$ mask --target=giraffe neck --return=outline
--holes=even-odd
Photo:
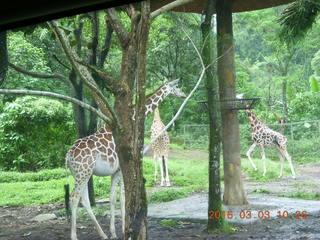
[[[258,118],[254,113],[252,110],[247,110],[246,112],[249,119],[250,124],[253,129],[256,129],[257,126],[262,126],[264,125]]]
[[[166,96],[168,96],[170,92],[169,91],[167,87],[168,86],[162,86],[153,93],[147,96],[146,103],[146,111],[145,113],[146,117],[149,117],[152,112],[162,103]]]

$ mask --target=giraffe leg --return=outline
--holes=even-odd
[[[267,171],[266,168],[266,160],[265,153],[263,145],[260,145],[261,155],[263,163],[263,176],[265,176]]]
[[[110,201],[110,227],[111,237],[112,239],[116,239],[117,238],[116,234],[115,225],[115,214],[116,196],[116,192],[119,179],[119,177],[118,172],[111,176],[111,184]]]
[[[94,223],[96,229],[98,233],[102,239],[107,239],[107,235],[105,234],[101,228],[101,227],[98,222],[93,212],[91,207],[89,198],[88,189],[87,183],[85,183],[83,189],[83,190],[81,194],[81,202],[83,206],[84,206],[87,211],[88,214]]]
[[[120,198],[121,210],[122,226],[122,231],[124,235],[125,227],[125,191],[123,179],[122,174],[121,172],[120,187]]]
[[[286,148],[282,149],[281,150],[282,155],[286,158],[288,162],[292,173],[292,177],[295,179],[296,178],[295,171],[293,167],[291,156],[289,155],[286,149]]]
[[[73,191],[71,195],[70,203],[71,213],[71,240],[77,240],[76,227],[76,220],[77,208],[79,203],[80,197],[81,187],[76,183]]]
[[[161,181],[160,185],[162,186],[166,185],[164,184],[165,182],[164,174],[165,174],[164,170],[164,166],[162,158],[162,156],[159,157],[158,155],[158,160],[160,163],[161,180]]]
[[[252,167],[253,167],[255,171],[259,171],[258,170],[256,166],[252,160],[251,155],[252,151],[255,149],[256,145],[256,143],[253,143],[248,150],[246,154]]]
[[[165,178],[166,186],[170,187],[171,185],[169,178],[168,167],[168,156],[165,156],[163,161],[165,162]]]
[[[154,159],[154,164],[155,168],[154,177],[154,183],[156,184],[158,173],[158,166],[157,157],[155,153],[153,157]]]

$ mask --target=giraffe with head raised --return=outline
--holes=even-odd
[[[263,162],[263,176],[265,176],[267,171],[266,168],[266,160],[264,146],[271,146],[275,147],[278,152],[281,164],[279,178],[283,177],[283,168],[284,158],[288,161],[292,173],[292,177],[295,178],[295,173],[290,155],[288,154],[286,145],[287,139],[284,135],[271,129],[265,125],[262,121],[260,121],[251,109],[247,109],[246,111],[250,124],[252,128],[252,139],[254,142],[250,147],[246,154],[253,168],[257,171],[257,168],[252,160],[251,155],[252,151],[254,150],[256,146],[260,147],[261,154]]]
[[[116,151],[116,147],[111,128],[109,126],[105,125],[94,134],[78,140],[73,145],[66,155],[66,164],[69,168],[75,180],[75,185],[70,199],[71,217],[71,240],[77,240],[76,229],[76,212],[80,199],[82,204],[86,209],[95,226],[98,233],[102,239],[107,239],[107,235],[103,232],[91,208],[88,195],[87,183],[92,175],[103,176],[111,176],[111,183],[110,202],[111,208],[110,227],[111,237],[116,239],[115,222],[116,187],[120,182],[120,196],[122,223],[122,231],[124,231],[124,225],[125,207],[124,202],[125,198],[124,191],[124,186],[118,156]],[[185,95],[178,87],[178,80],[174,80],[166,83],[157,89],[154,93],[147,96],[146,101],[146,116],[149,116],[158,106],[162,102],[166,96],[171,95],[179,97],[185,97]]]
[[[170,142],[168,132],[164,131],[162,135],[152,144],[153,155],[155,167],[154,180],[154,182],[156,182],[158,173],[158,164],[160,165],[161,179],[161,186],[170,186],[170,182],[169,177],[167,161],[168,161],[169,146]],[[151,128],[151,140],[155,138],[161,131],[165,126],[161,120],[159,110],[157,107],[154,112],[154,119]]]

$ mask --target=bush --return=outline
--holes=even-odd
[[[187,194],[184,192],[180,190],[172,189],[166,189],[168,190],[164,190],[158,191],[152,194],[150,198],[150,202],[167,202],[175,200],[180,198],[187,197]]]
[[[75,139],[75,131],[72,119],[71,108],[64,105],[58,101],[43,98],[27,97],[16,99],[14,102],[6,104],[0,117],[0,167],[5,170],[30,171],[34,171],[43,168],[54,168],[64,166],[64,157],[69,147]]]

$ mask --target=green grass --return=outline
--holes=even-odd
[[[175,227],[180,225],[178,221],[173,219],[164,219],[159,222],[159,223],[164,226],[171,227]]]
[[[164,189],[166,190],[161,190],[156,192],[151,195],[149,201],[152,202],[166,202],[174,200],[185,197],[187,197],[187,193],[186,192],[182,190],[170,189]]]
[[[50,180],[59,179],[66,177],[69,172],[70,171],[66,172],[66,169],[62,168],[59,168],[55,169],[47,169],[36,172],[27,172],[23,173],[19,172],[8,172],[0,171],[0,183],[7,183],[14,182],[12,183],[19,182],[25,182],[30,181],[34,182],[39,181],[46,181]]]
[[[63,178],[58,180],[54,180],[38,182],[30,182],[4,183],[0,183],[0,206],[9,205],[24,205],[37,204],[52,203],[60,201],[63,201],[63,188],[65,181]]]
[[[0,206],[7,205],[22,205],[51,203],[59,201],[64,201],[64,184],[68,182],[73,186],[73,179],[70,175],[67,179],[65,169],[61,168],[60,169],[44,170],[34,173],[0,172]],[[186,156],[178,157],[175,155],[169,159],[168,165],[170,180],[173,184],[173,188],[159,188],[150,195],[148,200],[151,202],[158,202],[169,201],[184,197],[193,192],[206,191],[208,188],[208,159],[195,156]],[[262,177],[263,168],[261,159],[253,159],[259,171],[254,171],[247,158],[243,158],[241,163],[242,167],[242,171],[249,175],[251,181],[259,181],[264,182],[277,179],[279,174],[280,164],[279,160],[274,160],[267,159],[267,175]],[[106,198],[109,196],[110,182],[110,177],[94,177],[95,194],[97,199]],[[149,157],[144,157],[144,176],[146,179],[146,187],[148,191],[155,186],[154,179],[154,166],[153,159]],[[303,194],[298,192],[294,197],[316,199],[318,194]],[[284,176],[291,176],[291,172],[287,162],[284,162]],[[180,145],[170,144],[172,148],[182,150]],[[221,161],[221,178],[223,181],[223,165]],[[257,192],[266,193],[264,189],[257,189]]]
[[[278,178],[280,171],[280,167],[281,165],[279,160],[274,160],[266,159],[266,167],[267,171],[266,176],[263,176],[263,161],[260,159],[253,159],[253,160],[255,164],[259,171],[255,171],[252,167],[248,159],[247,158],[243,158],[241,163],[242,169],[242,171],[246,173],[250,176],[250,180],[253,181],[258,181],[265,182],[278,179]],[[284,162],[283,176],[291,176],[291,171],[287,161]]]
[[[320,200],[320,193],[318,192],[299,191],[292,193],[281,194],[277,195],[280,197],[295,198],[307,200]]]
[[[0,183],[0,206],[15,206],[20,205],[41,204],[58,202],[64,201],[64,184],[69,183],[72,190],[73,184],[73,180],[71,176],[67,177],[69,178],[56,179],[48,181],[27,181],[11,183]],[[110,182],[110,177],[108,178],[95,177],[94,181],[95,189],[95,193],[97,198],[104,198],[109,196]]]
[[[228,223],[227,221],[223,221],[223,222],[220,228],[213,230],[211,230],[207,231],[211,234],[217,234],[222,233],[231,234],[235,232],[235,229],[232,224]]]
[[[270,191],[266,189],[262,188],[258,188],[252,191],[255,193],[268,193],[266,194],[270,193]]]
[[[73,179],[70,175],[67,179],[65,169],[55,169],[51,170],[45,170],[35,173],[0,172],[0,206],[9,205],[24,205],[37,204],[52,203],[60,201],[64,201],[64,184],[69,183],[73,188]],[[152,194],[149,200],[157,202],[162,201],[168,201],[184,197],[189,193],[206,190],[208,186],[207,179],[207,163],[206,159],[189,159],[171,158],[168,163],[170,175],[170,179],[178,189],[170,188],[162,188]],[[110,177],[96,177],[95,175],[94,180],[95,193],[97,199],[106,198],[109,196],[110,182]],[[154,187],[154,164],[152,158],[144,158],[144,175],[146,179],[146,184],[147,190]],[[41,182],[41,179],[46,180]]]

